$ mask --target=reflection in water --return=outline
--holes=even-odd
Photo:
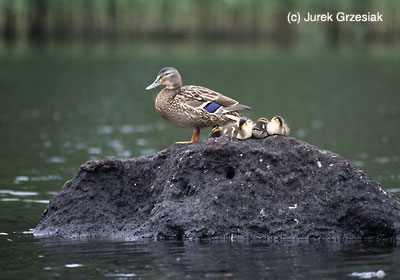
[[[40,239],[42,259],[47,261],[44,267],[50,274],[55,273],[62,275],[69,273],[67,265],[75,264],[81,277],[94,276],[98,279],[105,277],[115,278],[120,277],[136,277],[150,279],[184,278],[189,279],[220,278],[231,277],[235,279],[347,279],[348,275],[354,272],[363,272],[366,268],[370,271],[383,270],[390,278],[400,274],[400,268],[397,264],[400,260],[400,249],[391,243],[364,244],[358,243],[317,243],[313,244],[305,243],[277,243],[273,244],[260,242],[224,242],[150,241],[136,242],[86,241],[70,241],[55,239]]]

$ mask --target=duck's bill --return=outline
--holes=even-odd
[[[157,78],[152,84],[146,87],[146,90],[149,90],[154,88],[160,85],[159,83],[159,79]]]

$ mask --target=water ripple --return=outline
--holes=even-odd
[[[0,190],[0,194],[7,194],[17,196],[32,196],[39,195],[39,193],[37,192],[21,191],[5,190]]]
[[[123,157],[127,158],[132,156],[132,153],[130,151],[126,150],[122,151],[117,153],[118,157]]]
[[[67,160],[63,157],[59,156],[55,156],[48,159],[48,161],[52,163],[65,163],[66,161]]]
[[[0,199],[0,201],[6,202],[13,201],[20,201],[20,199],[18,198],[4,198]]]
[[[132,125],[124,125],[120,127],[120,132],[125,134],[129,134],[134,132],[135,130],[134,131],[134,126]]]
[[[311,126],[316,129],[318,129],[322,127],[322,121],[320,120],[314,120],[311,122]]]
[[[381,164],[385,164],[393,162],[398,162],[400,158],[399,156],[393,156],[391,157],[384,156],[380,157],[377,157],[373,160],[376,162]]]
[[[113,127],[109,125],[104,125],[106,126],[103,126],[98,129],[98,133],[101,134],[112,134],[114,130],[114,128]]]
[[[110,146],[116,150],[118,152],[124,150],[124,148],[120,140],[113,140],[110,142]]]
[[[30,180],[33,181],[37,182],[38,181],[44,181],[61,180],[62,178],[62,177],[58,175],[47,175],[43,176],[39,176],[31,177]]]
[[[83,142],[78,142],[75,146],[76,149],[81,150],[86,148],[86,144]]]
[[[154,149],[149,148],[147,149],[142,149],[140,152],[141,155],[150,155],[155,153],[157,151]]]
[[[139,146],[145,146],[147,144],[147,140],[142,138],[138,138],[136,141],[136,144]]]
[[[119,130],[120,132],[124,134],[139,133],[147,133],[155,130],[159,131],[161,130],[165,130],[165,124],[161,122],[157,122],[159,123],[144,124],[126,125],[122,125]]]
[[[51,141],[47,140],[43,142],[43,146],[46,148],[51,148],[53,144],[52,143]]]
[[[302,129],[298,129],[296,133],[296,136],[299,137],[305,137],[307,135],[306,130],[301,128]]]
[[[56,191],[48,191],[47,194],[53,195],[53,196],[58,194],[58,192]]]
[[[24,182],[29,181],[29,177],[27,176],[17,176],[14,181],[15,184],[19,184],[20,182]]]
[[[390,188],[386,189],[388,192],[395,193],[400,192],[400,188]]]
[[[102,149],[99,147],[89,147],[88,149],[88,153],[91,154],[100,154],[102,153]]]
[[[365,165],[364,161],[358,160],[353,161],[353,163],[358,167],[364,167]]]
[[[65,267],[70,268],[82,267],[84,265],[82,264],[66,264]]]
[[[134,277],[138,276],[134,273],[108,273],[110,274],[105,274],[106,277],[117,278],[123,277],[125,280],[125,277]]]
[[[49,200],[43,200],[29,199],[25,199],[21,201],[24,201],[22,202],[37,203],[48,204],[49,202]]]

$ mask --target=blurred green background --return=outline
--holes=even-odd
[[[123,41],[136,42],[146,40],[155,41],[191,41],[204,42],[227,41],[232,43],[245,42],[276,44],[286,47],[303,45],[307,47],[317,45],[328,47],[336,47],[346,45],[395,45],[399,43],[400,35],[399,3],[395,0],[347,0],[329,1],[307,0],[303,1],[285,0],[156,0],[149,1],[141,0],[1,0],[0,5],[0,28],[5,42],[27,42],[105,41]],[[290,25],[286,22],[288,12],[299,12],[304,15],[309,11],[313,13],[355,13],[380,12],[383,16],[384,21],[380,23],[372,23],[354,24],[354,22],[337,22]]]

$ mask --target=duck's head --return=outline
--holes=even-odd
[[[179,73],[175,68],[171,67],[166,67],[162,69],[161,69],[156,78],[154,82],[145,89],[149,90],[161,85],[165,85],[167,89],[173,89],[180,88],[182,85],[182,81],[181,77]]]

